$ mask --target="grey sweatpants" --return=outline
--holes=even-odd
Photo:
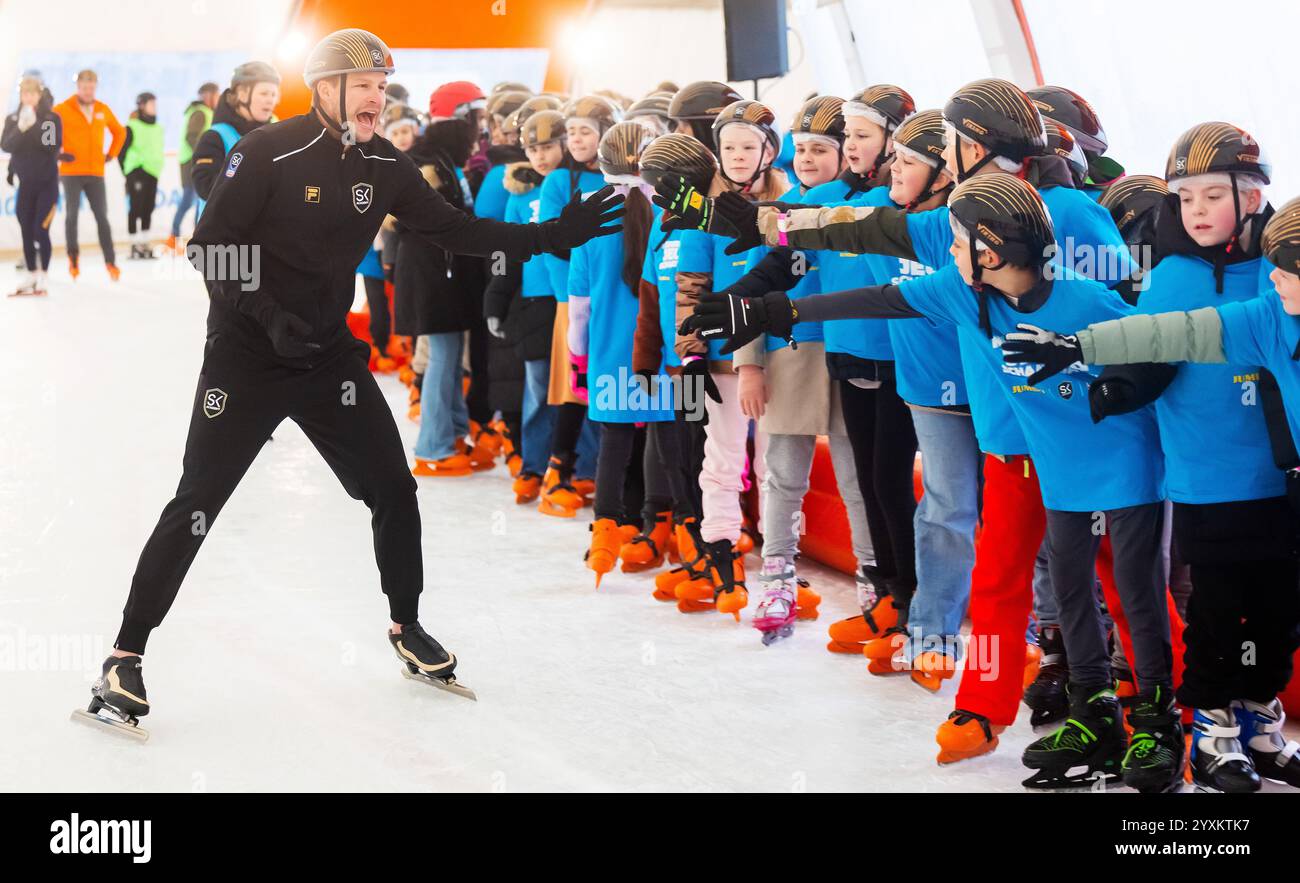
[[[105,264],[115,264],[115,254],[111,227],[107,214],[105,183],[103,177],[90,175],[78,176],[65,175],[61,178],[64,187],[65,203],[65,242],[68,255],[72,258],[79,257],[78,230],[79,211],[82,193],[86,197],[97,225],[98,238]]]
[[[798,549],[799,538],[803,531],[802,504],[809,487],[809,479],[817,438],[812,435],[769,434],[766,448],[762,522],[764,539],[763,556],[793,558]],[[848,515],[855,558],[859,563],[874,563],[874,554],[867,525],[866,510],[858,481],[852,447],[847,435],[827,435],[837,486]]]
[[[1111,683],[1111,671],[1103,618],[1097,606],[1095,591],[1095,561],[1102,534],[1110,533],[1116,585],[1127,618],[1135,655],[1134,666],[1140,690],[1171,684],[1172,648],[1166,601],[1162,544],[1165,510],[1161,502],[1094,513],[1051,510],[1046,511],[1050,577],[1059,612],[1059,621],[1070,664],[1070,684],[1088,688]]]

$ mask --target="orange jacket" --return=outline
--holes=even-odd
[[[98,101],[94,101],[92,117],[89,121],[83,113],[75,94],[53,108],[61,117],[63,124],[63,151],[75,157],[70,161],[60,163],[60,175],[73,175],[103,176],[106,159],[104,145],[105,130],[111,133],[112,141],[107,151],[108,159],[115,158],[122,148],[126,137],[126,130],[119,122],[107,105]]]

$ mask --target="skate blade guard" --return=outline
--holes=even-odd
[[[400,670],[405,678],[452,693],[472,701],[477,701],[477,695],[472,689],[459,683],[453,675],[443,678],[434,677],[413,672],[405,666]]]

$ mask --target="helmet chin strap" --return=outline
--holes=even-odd
[[[955,155],[957,170],[957,183],[962,183],[977,172],[993,158],[993,153],[985,147],[985,155],[970,168],[966,170],[962,157],[962,136],[958,132],[957,137],[958,141],[955,147]]]
[[[312,107],[316,110],[317,114],[329,127],[341,135],[347,132],[345,99],[347,74],[339,74],[339,115],[337,123],[318,103],[318,94],[313,87]]]

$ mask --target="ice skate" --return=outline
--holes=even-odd
[[[143,741],[148,739],[148,732],[139,726],[139,718],[148,714],[149,708],[141,669],[142,661],[140,656],[110,657],[103,664],[101,677],[96,680],[91,689],[92,698],[87,710],[77,710],[72,713],[72,720],[110,729],[118,733]]]
[[[520,471],[513,481],[512,489],[515,495],[517,504],[526,504],[536,501],[540,494],[542,477],[530,472]]]
[[[868,672],[873,675],[887,675],[904,673],[910,671],[911,665],[903,656],[903,648],[907,641],[906,626],[896,624],[877,637],[865,643],[862,652],[868,661]]]
[[[32,296],[38,294],[37,287],[37,278],[35,273],[29,272],[14,291],[7,296],[11,297]]]
[[[753,621],[754,627],[760,631],[762,643],[768,646],[780,639],[792,636],[798,612],[797,595],[798,588],[793,561],[780,556],[765,558],[759,577],[762,596],[757,606]]]
[[[820,595],[812,589],[810,583],[805,578],[796,578],[797,588],[796,598],[797,618],[801,620],[815,620],[819,618],[819,606],[822,599]]]
[[[944,681],[953,677],[956,670],[956,662],[951,656],[935,651],[925,651],[913,660],[911,675],[912,681],[930,692],[936,692],[941,688]]]
[[[622,561],[621,570],[626,573],[640,572],[657,568],[663,564],[672,530],[671,521],[671,512],[660,512],[655,515],[654,520],[647,530],[642,530],[620,548],[619,556]]]
[[[1300,744],[1285,739],[1281,732],[1287,718],[1279,700],[1275,698],[1268,704],[1244,700],[1234,701],[1232,708],[1241,729],[1241,740],[1254,765],[1257,774],[1262,778],[1300,788]]]
[[[692,581],[707,581],[707,562],[702,551],[703,542],[699,535],[698,524],[693,516],[674,519],[674,535],[681,559],[679,566],[669,571],[656,575],[655,582],[654,599],[662,601],[678,601],[677,590],[680,584]],[[694,612],[686,609],[682,612]]]
[[[712,600],[719,613],[731,613],[737,622],[740,620],[740,611],[748,604],[748,597],[743,560],[743,555],[734,549],[730,541],[723,539],[705,545],[705,552],[708,562],[708,572],[712,588]]]
[[[856,590],[858,603],[862,614],[844,619],[832,624],[828,629],[830,640],[826,648],[831,652],[855,654],[862,653],[864,645],[869,641],[879,637],[898,622],[898,610],[890,601],[888,582],[873,565],[860,565],[856,578]]]
[[[1109,782],[1119,777],[1127,740],[1120,707],[1112,689],[1105,688],[1088,694],[1081,690],[1070,692],[1068,717],[1064,724],[1053,733],[1035,741],[1026,748],[1022,759],[1025,766],[1036,772],[1022,782],[1026,788],[1052,790],[1091,788],[1099,782]]]
[[[953,711],[939,729],[936,735],[936,741],[941,748],[937,756],[938,765],[946,765],[973,758],[993,751],[998,746],[998,737],[1007,727],[1000,725],[992,725],[986,717],[973,712],[958,709]]]
[[[417,623],[402,625],[400,634],[393,634],[390,629],[388,636],[396,654],[404,665],[403,676],[475,701],[477,697],[473,690],[458,683],[454,674],[457,661],[455,656],[447,651]]]
[[[1252,762],[1251,756],[1246,753],[1241,743],[1242,729],[1232,707],[1213,709],[1195,709],[1190,757],[1193,784],[1197,790],[1218,793],[1253,793],[1261,788],[1260,778]]]
[[[1122,768],[1124,784],[1143,793],[1157,793],[1180,789],[1184,778],[1185,745],[1180,711],[1174,702],[1171,687],[1156,687],[1153,692],[1136,695],[1128,715],[1129,724],[1132,729],[1128,749],[1123,758]]]
[[[552,456],[550,460],[547,472],[542,481],[542,488],[538,511],[554,517],[571,518],[575,517],[577,510],[583,507],[583,498],[574,487],[571,480],[572,472],[571,459],[567,463],[559,457]]]
[[[69,255],[69,276],[75,281],[78,277],[80,273],[79,266],[79,260],[78,256]]]
[[[1023,693],[1023,701],[1031,710],[1031,726],[1036,729],[1051,726],[1064,719],[1069,712],[1069,701],[1066,693],[1069,671],[1064,644],[1059,628],[1050,625],[1042,629],[1039,636],[1039,646],[1043,654],[1036,677]]]
[[[444,458],[434,460],[416,457],[412,475],[419,477],[463,477],[473,473],[466,455],[456,453]]]
[[[590,524],[591,538],[590,546],[584,556],[587,568],[595,573],[595,587],[599,588],[602,577],[613,569],[617,561],[622,535],[620,527],[612,518],[601,518]]]

